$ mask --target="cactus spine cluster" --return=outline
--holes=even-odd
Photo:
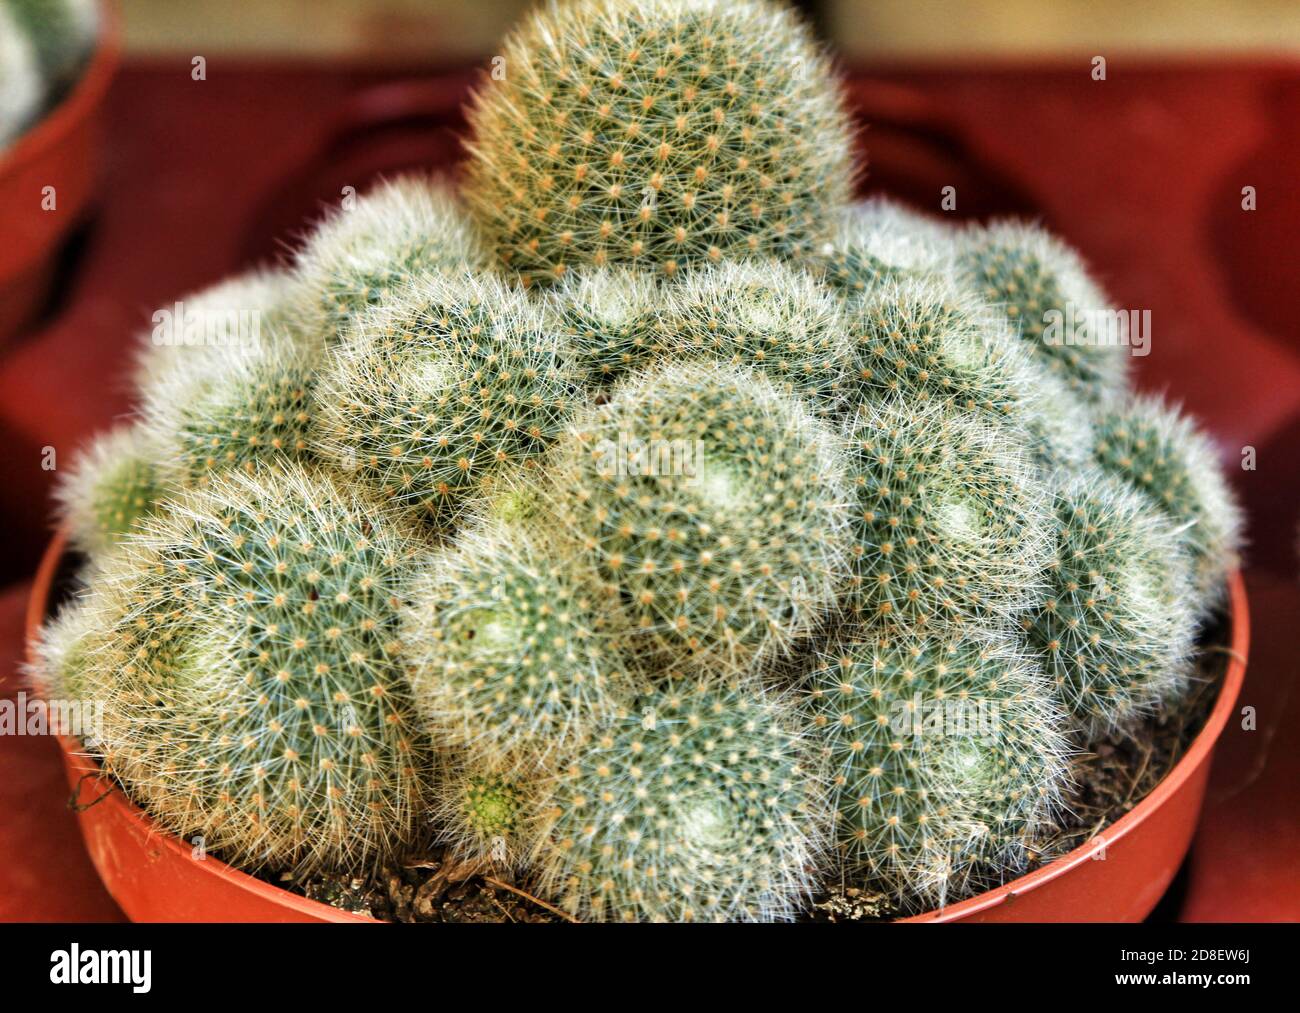
[[[829,234],[833,211],[845,199],[852,181],[850,127],[827,61],[793,12],[762,0],[603,0],[541,9],[506,40],[499,74],[486,81],[473,102],[466,196],[501,261],[530,281],[554,280],[573,266],[627,263],[670,275],[683,266],[741,258],[801,255]]]
[[[0,151],[18,137],[40,113],[42,107],[58,100],[72,84],[88,57],[99,29],[99,9],[97,0],[0,0]]]
[[[1048,674],[1054,679],[1061,702],[1092,739],[1139,714],[1150,711],[1185,687],[1196,624],[1190,564],[1171,524],[1138,493],[1102,473],[1086,471],[1067,480],[1059,480],[1054,492],[1056,528],[1055,557],[1048,569],[1050,588],[1037,613],[1024,621],[1032,642],[1042,653]]]
[[[839,883],[889,897],[893,911],[942,905],[1021,872],[1041,852],[1070,793],[1065,761],[1185,695],[1198,626],[1217,609],[1240,539],[1238,514],[1205,439],[1177,411],[1127,392],[1123,351],[1069,330],[1069,314],[1106,305],[1075,254],[1037,227],[1011,223],[955,229],[880,198],[853,206],[848,122],[824,58],[790,10],[766,0],[575,0],[538,11],[507,43],[502,64],[474,99],[464,195],[429,179],[396,179],[328,216],[284,269],[247,275],[186,299],[138,357],[138,417],[90,451],[60,488],[67,526],[91,561],[80,596],[45,628],[35,672],[47,691],[102,701],[105,719],[85,743],[165,831],[199,835],[219,855],[249,868],[364,876],[437,840],[459,876],[481,869],[512,877],[579,920],[772,920],[798,916],[821,885]]]

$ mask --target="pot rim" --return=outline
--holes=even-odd
[[[0,155],[0,178],[42,158],[48,150],[58,144],[101,103],[117,70],[121,55],[121,15],[115,0],[100,0],[101,26],[90,58],[70,91]]]
[[[905,923],[951,922],[999,906],[1061,877],[1135,830],[1191,777],[1213,750],[1237,700],[1244,679],[1250,638],[1248,603],[1242,573],[1235,569],[1228,577],[1228,613],[1231,623],[1229,659],[1221,690],[1204,725],[1175,766],[1132,810],[1077,848],[1038,869],[971,898],[898,921]],[[239,889],[326,922],[381,922],[376,918],[354,914],[302,896],[241,871],[211,856],[202,863],[200,868]],[[66,533],[62,528],[55,533],[35,573],[25,616],[26,654],[29,663],[34,660],[33,647],[48,612],[50,589],[66,548]],[[148,816],[123,793],[115,792],[101,804],[122,806],[127,816],[177,857],[190,861],[190,849],[177,837],[158,828]],[[102,769],[77,740],[61,736],[57,739],[68,760],[88,774]]]

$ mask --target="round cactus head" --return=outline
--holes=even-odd
[[[1049,588],[1041,607],[1023,621],[1032,645],[1041,652],[1048,673],[1075,729],[1086,743],[1150,711],[1186,688],[1197,620],[1192,603],[1190,563],[1168,518],[1145,495],[1095,469],[1055,482],[1056,554],[1049,570]]]
[[[853,517],[855,563],[850,602],[861,621],[890,627],[896,624],[994,626],[1018,617],[1042,587],[1042,570],[1050,555],[1050,502],[1030,460],[1028,446],[1010,430],[937,404],[919,404],[890,400],[866,406],[853,421],[848,441],[849,471],[857,492]]]
[[[398,606],[413,554],[408,536],[387,519],[382,508],[326,476],[294,467],[249,475],[235,470],[177,498],[171,509],[106,560],[91,599],[104,622],[93,664],[108,674],[111,693],[105,706],[103,752],[106,764],[147,801],[152,818],[172,833],[200,833],[208,847],[247,867],[359,870],[393,855],[412,835],[423,792],[426,748],[402,669]]]
[[[519,749],[537,758],[586,735],[610,714],[632,681],[621,660],[618,618],[597,578],[564,554],[550,554],[545,542],[521,527],[488,523],[462,531],[452,549],[430,560],[410,591],[404,613],[409,646],[407,658],[418,703],[438,741],[468,747],[474,756],[496,758]]]
[[[361,197],[352,196],[314,231],[296,258],[297,307],[304,316],[303,328],[319,331],[330,338],[341,336],[360,313],[429,272],[459,273],[487,266],[488,258],[449,183],[407,175],[387,182]]]
[[[818,816],[823,785],[815,769],[809,765],[788,704],[763,697],[751,687],[714,682],[673,684],[639,699],[575,752],[571,762],[551,782],[534,863],[542,891],[581,921],[710,921],[787,919],[811,893],[810,868],[824,845]]]
[[[885,198],[877,197],[851,205],[837,217],[835,235],[816,250],[812,263],[825,282],[841,297],[857,298],[867,294],[884,282],[949,273],[955,249],[955,231],[941,221]]]
[[[574,364],[587,386],[597,387],[607,385],[628,373],[652,364],[664,351],[658,319],[661,286],[654,277],[628,267],[609,267],[571,272],[544,297],[558,328],[570,343]]]
[[[506,40],[501,74],[486,82],[471,104],[467,199],[500,258],[528,281],[554,280],[574,265],[628,263],[668,274],[691,264],[742,258],[803,255],[828,234],[832,217],[847,197],[853,178],[851,131],[834,75],[810,32],[787,7],[764,0],[584,0],[541,8]]]
[[[662,312],[662,329],[670,352],[681,356],[706,358],[758,369],[787,394],[803,396],[816,415],[829,418],[842,407],[849,352],[837,303],[810,274],[775,261],[746,261],[709,265],[688,272],[664,290],[668,297]]]
[[[1103,413],[1095,420],[1095,457],[1104,470],[1124,480],[1151,498],[1172,519],[1194,568],[1193,599],[1196,612],[1204,617],[1225,600],[1227,574],[1238,564],[1243,522],[1241,512],[1220,468],[1214,446],[1186,415],[1154,398],[1138,396],[1125,405]]]
[[[821,658],[811,678],[807,710],[810,738],[825,758],[836,819],[834,837],[848,883],[880,889],[911,909],[956,901],[980,885],[982,877],[1024,869],[1031,837],[1050,813],[1066,782],[1068,745],[1059,712],[1028,651],[1006,635],[864,636],[860,632],[836,643]]]
[[[358,321],[353,338],[333,351],[314,391],[315,437],[320,452],[337,467],[399,503],[425,513],[439,523],[448,522],[485,492],[485,485],[511,467],[530,465],[564,425],[575,393],[567,346],[545,326],[546,317],[523,294],[492,277],[425,275],[400,298],[380,304]]]
[[[37,54],[31,38],[23,31],[17,19],[15,11],[5,4],[0,4],[0,152],[21,134],[36,116],[45,96],[45,89]]]
[[[1092,403],[1106,403],[1127,390],[1128,350],[1123,343],[1128,335],[1111,333],[1110,324],[1118,321],[1104,292],[1095,284],[1077,253],[1038,226],[1009,221],[973,228],[962,237],[958,257],[958,275],[971,289],[1005,314],[1016,333],[1077,393]]]
[[[87,60],[99,31],[100,19],[100,5],[97,0],[6,0],[6,5],[17,25],[35,47],[41,74],[58,89],[64,89],[71,84]]]
[[[308,434],[311,415],[310,393],[316,374],[320,345],[277,321],[263,327],[255,344],[204,350],[195,356],[173,356],[171,370],[157,370],[144,392],[144,427],[160,450],[160,472],[170,487],[205,485],[214,474],[233,468],[251,473],[265,466],[309,459]]]
[[[615,391],[607,404],[586,411],[558,449],[552,475],[559,515],[576,538],[578,552],[617,593],[638,628],[639,644],[678,662],[687,654],[697,665],[745,665],[781,651],[808,631],[832,602],[847,565],[847,491],[835,436],[800,404],[751,371],[718,363],[672,364],[631,379]]]
[[[77,459],[70,471],[60,476],[56,490],[61,520],[74,546],[93,557],[104,554],[129,533],[136,530],[157,510],[162,494],[157,465],[158,450],[150,436],[137,425],[118,428],[96,438]]]

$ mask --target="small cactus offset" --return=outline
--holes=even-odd
[[[353,339],[335,349],[318,380],[313,397],[316,447],[335,465],[395,501],[445,523],[484,492],[484,483],[508,468],[529,465],[561,431],[574,400],[574,368],[563,340],[545,327],[546,316],[523,295],[492,277],[430,275],[412,280],[403,296],[380,304],[358,321]]]
[[[453,190],[446,182],[415,177],[400,177],[359,198],[350,194],[349,203],[329,216],[308,239],[296,260],[297,297],[302,326],[323,332],[331,341],[341,337],[356,317],[394,291],[404,290],[412,280],[430,272],[460,273],[484,268],[488,259]]]
[[[1151,498],[1172,520],[1194,567],[1194,610],[1202,617],[1217,608],[1224,599],[1227,574],[1238,565],[1243,523],[1241,512],[1218,466],[1215,448],[1189,417],[1155,398],[1137,396],[1126,404],[1099,415],[1095,423],[1095,458],[1104,470],[1123,479]]]
[[[791,705],[741,684],[685,681],[670,684],[635,701],[575,752],[571,762],[549,783],[534,861],[540,887],[580,921],[712,921],[789,919],[814,887],[809,872],[824,848],[822,781],[797,730]]]
[[[1101,405],[1124,394],[1127,388],[1127,349],[1089,326],[1090,315],[1105,314],[1111,310],[1108,298],[1094,282],[1079,255],[1038,226],[1009,221],[969,229],[961,238],[957,272],[962,281],[1006,316],[1015,331],[1080,396]]]
[[[89,565],[34,647],[31,673],[44,694],[101,706],[82,744],[163,832],[197,838],[222,859],[304,890],[346,876],[364,890],[422,877],[410,910],[451,915],[475,876],[577,921],[773,920],[925,912],[1014,878],[1076,836],[1077,807],[1093,803],[1089,764],[1128,737],[1141,744],[1193,712],[1241,540],[1241,517],[1207,440],[1180,411],[1129,392],[1123,336],[1093,331],[1098,312],[1120,321],[1074,251],[1039,227],[1013,222],[957,227],[881,196],[853,204],[853,130],[827,59],[793,10],[773,0],[565,0],[538,9],[508,40],[471,103],[463,186],[406,176],[344,199],[282,268],[246,273],[161,309],[136,361],[133,418],[89,447],[57,485],[63,527]],[[21,97],[0,0],[0,122]]]
[[[1196,626],[1189,561],[1170,522],[1144,496],[1094,469],[1058,483],[1055,490],[1056,552],[1048,571],[1050,585],[1041,606],[1023,622],[1061,701],[1085,744],[1157,707],[1163,700],[1176,696],[1186,685]]]
[[[800,256],[828,237],[833,215],[846,200],[852,180],[851,130],[833,74],[810,33],[788,8],[768,0],[585,0],[541,8],[506,40],[499,76],[485,82],[472,104],[466,197],[499,259],[529,282],[554,280],[574,266],[625,263],[668,275],[685,266],[747,257]]]
[[[163,486],[158,473],[158,449],[152,445],[149,435],[139,425],[119,427],[95,439],[74,463],[72,469],[60,477],[56,492],[61,520],[72,544],[93,559],[107,552],[130,532],[138,530],[157,509]]]
[[[720,363],[689,362],[646,373],[617,388],[608,402],[581,416],[551,462],[559,514],[578,542],[575,551],[617,592],[639,632],[638,643],[661,656],[706,666],[741,667],[785,650],[834,605],[836,590],[847,574],[848,492],[833,432],[762,376]]]
[[[894,896],[906,909],[942,904],[982,881],[1023,870],[1036,831],[1049,818],[1065,787],[1068,744],[1049,688],[1039,677],[1031,653],[1006,634],[916,636],[855,632],[835,643],[821,656],[810,680],[805,707],[810,738],[825,759],[836,821],[834,838],[845,881],[863,883]]]
[[[407,656],[417,700],[439,741],[466,748],[472,756],[498,759],[516,750],[540,757],[586,735],[613,711],[633,683],[620,654],[619,636],[625,636],[616,610],[598,579],[569,558],[551,552],[541,537],[517,526],[486,523],[461,534],[452,550],[428,561],[412,589],[404,612],[409,648]]]

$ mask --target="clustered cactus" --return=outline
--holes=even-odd
[[[0,0],[0,151],[27,129],[47,106],[59,98],[73,82],[84,64],[99,30],[99,0]]]
[[[48,691],[103,700],[105,721],[86,743],[165,831],[196,834],[243,867],[360,873],[433,839],[466,865],[512,875],[580,921],[793,918],[821,885],[841,883],[887,893],[900,911],[945,904],[1017,874],[1041,851],[1068,786],[1067,757],[1175,701],[1186,690],[1198,626],[1216,611],[1240,539],[1238,514],[1205,437],[1177,410],[1129,391],[1121,348],[1044,341],[1049,311],[1106,304],[1074,253],[1038,228],[1012,222],[958,229],[881,199],[852,205],[849,121],[822,55],[793,13],[766,0],[580,0],[527,19],[474,100],[465,198],[435,179],[395,179],[329,217],[286,269],[241,277],[187,300],[191,313],[227,322],[218,341],[151,342],[138,362],[139,418],[91,447],[61,484],[62,521],[89,561],[78,597],[46,626],[35,671]]]

